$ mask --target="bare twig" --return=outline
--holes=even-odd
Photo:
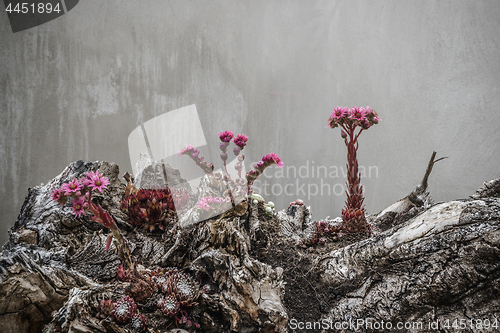
[[[435,157],[437,153],[436,151],[433,151],[432,155],[427,167],[425,174],[419,187],[419,189],[421,192],[422,194],[427,189],[428,185],[428,179],[434,165],[436,163],[441,160],[448,158],[449,157],[443,157],[436,160],[435,161]]]

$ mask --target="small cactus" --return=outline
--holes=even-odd
[[[131,281],[131,270],[125,269],[123,265],[120,265],[117,269],[117,276],[120,281],[128,282]]]
[[[129,220],[132,225],[139,226],[146,230],[153,231],[158,229],[163,230],[171,219],[173,219],[176,213],[176,208],[173,196],[174,194],[178,206],[188,205],[189,199],[188,192],[176,191],[172,194],[169,188],[165,189],[141,189],[135,194],[131,194],[124,198],[121,205],[121,209],[129,216]],[[185,207],[177,207],[180,210]]]
[[[131,325],[134,330],[138,332],[141,332],[145,330],[146,328],[146,322],[145,317],[141,314],[137,313],[133,315],[131,319]]]
[[[157,305],[165,316],[169,317],[173,317],[179,312],[180,308],[180,304],[176,297],[172,295],[168,295],[168,296],[162,298],[158,301]]]
[[[101,299],[97,308],[97,318],[101,319],[105,319],[106,318],[110,315],[114,308],[114,304],[112,299]]]
[[[115,306],[111,313],[116,322],[121,323],[128,323],[136,312],[137,306],[132,298],[128,296],[125,296],[115,303]]]
[[[151,279],[161,291],[166,284],[170,276],[174,274],[178,274],[179,270],[177,268],[173,267],[168,267],[164,268],[158,267],[150,273]]]
[[[178,273],[170,277],[167,283],[167,291],[168,293],[176,296],[180,304],[184,307],[189,307],[197,304],[195,302],[201,293],[200,286],[190,275],[183,273]]]

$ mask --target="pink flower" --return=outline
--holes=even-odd
[[[361,121],[361,125],[363,129],[369,129],[371,127],[371,123],[366,119],[365,119]]]
[[[90,180],[91,179],[97,175],[98,175],[100,174],[96,171],[97,172],[91,171],[85,174],[86,178]]]
[[[188,146],[181,150],[178,154],[178,156],[180,156],[184,154],[190,153],[195,150],[194,149],[192,145],[188,145]]]
[[[337,106],[331,114],[326,127],[336,128],[338,125],[344,123],[345,120],[348,115],[348,109],[345,107]]]
[[[202,201],[198,202],[197,207],[206,211],[208,211],[210,208],[208,204],[204,202],[200,202]]]
[[[198,149],[193,149],[191,152],[191,157],[195,158],[198,157],[199,153],[200,155],[200,150]]]
[[[226,131],[219,133],[219,137],[221,141],[226,142],[230,142],[234,135],[231,131]]]
[[[83,177],[80,179],[80,183],[84,188],[89,186],[90,182],[90,178],[87,172],[87,177]]]
[[[110,184],[110,183],[108,178],[103,176],[103,175],[98,173],[94,173],[90,179],[88,186],[92,188],[92,190],[93,190],[97,189],[100,193],[101,192],[108,187],[106,186]]]
[[[78,217],[79,217],[84,213],[84,209],[87,205],[87,203],[85,201],[84,197],[81,196],[76,198],[73,201],[73,214]]]
[[[256,163],[254,167],[255,169],[259,169],[264,168],[265,163],[262,161],[260,161]]]
[[[365,108],[360,108],[360,110],[363,110],[366,116],[367,117],[371,117],[377,114],[368,106]]]
[[[64,191],[64,195],[71,195],[71,193],[74,193],[81,190],[83,187],[83,185],[79,183],[78,179],[73,179],[73,181],[71,181],[68,183],[66,183],[61,186],[61,190]]]
[[[206,211],[209,211],[210,207],[209,203],[210,204],[214,202],[214,200],[212,196],[209,196],[201,198],[197,204],[197,207]]]
[[[57,201],[59,201],[62,195],[63,194],[61,189],[55,189],[52,193],[52,200]]]
[[[360,123],[364,120],[366,119],[365,112],[363,108],[360,108],[354,107],[349,110],[350,115],[349,118]]]
[[[276,164],[277,166],[281,168],[285,165],[283,163],[281,160],[277,155],[273,153],[266,154],[268,155],[263,156],[262,161],[263,161],[267,164],[277,163]]]
[[[246,146],[248,139],[248,137],[247,136],[243,134],[238,134],[233,140],[234,143],[242,149]]]
[[[348,114],[348,110],[347,107],[343,107],[339,106],[335,108],[330,117],[338,121],[339,120],[344,117]]]

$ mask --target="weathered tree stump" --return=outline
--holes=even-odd
[[[120,262],[115,248],[105,251],[107,229],[87,218],[75,218],[68,209],[51,200],[52,189],[91,170],[99,170],[112,181],[107,191],[97,196],[99,203],[113,216],[129,243],[130,249],[141,270],[175,266],[195,276],[207,288],[190,314],[201,328],[170,324],[156,307],[157,294],[138,303],[138,309],[146,318],[149,332],[254,332],[351,331],[354,324],[359,331],[385,331],[389,322],[394,330],[405,325],[400,331],[415,332],[435,332],[433,324],[438,323],[442,332],[452,332],[454,320],[467,325],[461,332],[476,331],[477,320],[500,324],[500,179],[487,183],[469,199],[419,206],[417,210],[390,211],[367,218],[382,230],[372,237],[360,235],[348,236],[311,248],[296,247],[296,240],[313,222],[307,206],[293,206],[271,217],[267,216],[262,205],[249,202],[243,211],[232,211],[199,223],[182,225],[177,220],[164,232],[152,233],[134,228],[120,209],[126,186],[119,181],[117,166],[103,162],[74,162],[49,183],[30,189],[20,213],[0,256],[0,315],[3,332],[39,332],[47,324],[61,332],[134,332],[130,324],[119,324],[110,319],[97,318],[96,309],[101,298],[117,300],[123,296],[128,283],[119,281],[115,275]]]

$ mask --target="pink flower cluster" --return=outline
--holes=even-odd
[[[222,152],[220,156],[223,162],[224,166],[224,173],[225,171],[224,179],[229,182],[229,187],[228,194],[230,199],[233,206],[235,205],[235,195],[241,194],[242,183],[244,183],[243,179],[241,175],[243,168],[243,162],[245,158],[245,155],[241,153],[241,152],[247,144],[248,138],[245,134],[239,134],[235,137],[231,131],[225,131],[218,134],[221,141],[220,148]],[[235,170],[238,172],[238,176],[236,180],[232,179],[227,169],[227,162],[228,157],[227,150],[231,139],[236,146],[233,150],[234,155],[237,156],[237,161],[234,166]]]
[[[279,157],[279,156],[274,153],[270,153],[262,157],[262,160],[256,163],[253,170],[250,170],[246,175],[249,191],[250,195],[250,187],[253,183],[264,171],[268,167],[273,164],[277,164],[276,165],[281,168],[285,165],[284,164]]]
[[[254,169],[246,173],[246,178],[242,177],[243,163],[245,155],[241,153],[248,141],[248,136],[241,134],[235,136],[233,132],[226,130],[218,134],[221,142],[219,146],[222,152],[220,156],[224,164],[223,173],[220,178],[227,182],[228,188],[227,192],[232,205],[235,206],[236,201],[239,201],[241,196],[244,200],[244,196],[251,193],[251,185],[269,165],[275,164],[281,168],[284,164],[276,154],[272,153],[266,155],[255,165]],[[208,165],[212,168],[207,169],[203,157],[199,157],[199,151],[190,145],[179,152],[179,155],[187,155],[196,161],[197,165],[203,168],[207,174],[211,174],[213,169],[213,164]],[[228,155],[227,150],[231,140],[236,146],[232,151],[237,157],[237,161],[234,166],[235,170],[239,173],[237,179],[233,180],[227,169],[227,165]],[[198,204],[198,208],[208,211],[210,204],[203,197]]]
[[[207,164],[204,157],[199,155],[201,150],[194,148],[191,144],[183,149],[178,153],[179,156],[186,155],[190,157],[206,174],[210,174],[213,171],[214,167],[212,163]]]
[[[240,134],[236,136],[233,141],[240,149],[242,149],[246,146],[248,139],[248,137],[247,136],[243,134]],[[235,154],[237,155],[236,152]]]
[[[93,190],[97,190],[102,193],[103,190],[106,189],[110,182],[108,178],[97,172],[90,171],[83,177],[77,180],[76,178],[69,182],[63,184],[60,188],[56,189],[52,192],[52,199],[58,202],[62,205],[66,204],[70,198],[74,215],[79,217],[86,214],[86,210],[89,206],[89,200]]]
[[[334,109],[329,118],[327,127],[335,128],[335,127],[344,125],[351,126],[360,126],[364,129],[367,129],[376,124],[380,121],[380,119],[375,111],[373,111],[368,105],[366,108],[360,107],[353,107],[349,109],[347,107],[343,107],[339,106]]]
[[[226,142],[228,143],[233,139],[234,135],[231,131],[225,131],[220,133],[219,132],[219,137],[222,142]]]
[[[234,134],[230,131],[225,131],[220,133],[219,134],[219,138],[221,141],[220,148],[223,153],[221,155],[221,159],[225,162],[227,159],[227,148],[231,140],[232,140],[235,145],[238,146],[233,149],[233,153],[237,156],[239,155],[242,149],[246,146],[248,139],[247,135],[241,134],[240,134],[235,137],[234,138]]]

